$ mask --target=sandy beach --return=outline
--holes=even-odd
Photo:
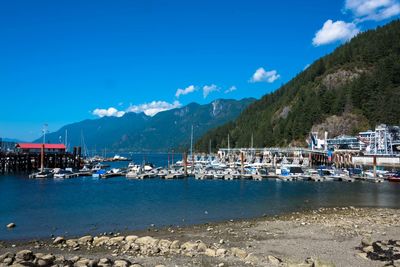
[[[122,233],[106,233],[102,235],[71,238],[57,237],[48,240],[24,241],[19,242],[1,241],[0,246],[0,266],[14,265],[33,266],[153,266],[161,265],[168,266],[386,266],[400,266],[400,245],[400,229],[399,224],[400,210],[345,207],[347,208],[325,208],[311,211],[291,213],[279,216],[258,218],[250,220],[236,221],[181,227],[160,228],[152,227],[145,231]],[[10,230],[18,232],[18,226]]]

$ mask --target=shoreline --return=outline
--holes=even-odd
[[[22,250],[30,250],[34,253],[50,254],[67,258],[79,257],[86,259],[98,260],[106,257],[110,260],[126,260],[131,263],[135,262],[143,266],[154,266],[161,263],[167,266],[184,265],[215,266],[222,264],[221,266],[275,266],[276,264],[284,266],[314,266],[316,261],[322,263],[326,266],[383,266],[386,262],[382,260],[372,260],[374,254],[364,252],[361,244],[361,240],[379,241],[400,240],[400,209],[339,207],[286,213],[278,215],[186,226],[163,227],[159,228],[153,227],[149,229],[137,231],[125,231],[117,234],[93,237],[85,236],[87,242],[81,242],[82,237],[76,238],[66,238],[60,243],[54,244],[54,239],[44,239],[33,241],[0,241],[0,255],[8,252],[15,253]]]

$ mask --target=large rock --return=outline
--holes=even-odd
[[[106,236],[101,236],[103,237],[94,237],[93,242],[92,241],[93,246],[101,246],[105,244],[109,241],[110,238]]]
[[[136,244],[150,246],[157,246],[158,242],[158,239],[152,238],[154,237],[146,236],[145,237],[141,237],[136,239],[135,242]]]
[[[16,259],[19,259],[25,261],[29,261],[34,259],[34,255],[33,255],[32,251],[28,250],[22,250],[16,253]]]

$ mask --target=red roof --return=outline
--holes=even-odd
[[[36,143],[19,143],[15,146],[22,149],[40,149],[42,148],[42,144]],[[65,150],[66,148],[64,144],[45,144],[45,149],[63,149]]]

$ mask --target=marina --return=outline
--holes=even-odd
[[[258,217],[266,214],[273,215],[298,210],[325,207],[349,206],[398,208],[400,201],[398,192],[400,184],[386,182],[382,183],[358,182],[351,183],[337,182],[290,181],[267,179],[256,181],[246,179],[222,180],[197,180],[191,176],[184,179],[174,179],[170,180],[155,178],[143,180],[137,179],[127,179],[123,176],[115,177],[111,179],[100,179],[89,176],[72,179],[29,179],[23,175],[5,175],[0,177],[0,209],[2,213],[0,224],[4,225],[14,221],[18,227],[10,232],[4,227],[0,227],[0,234],[3,240],[16,239],[46,238],[52,235],[75,236],[89,233],[118,232],[127,229],[146,229],[153,224],[159,227],[173,225],[187,225],[244,218]],[[154,163],[159,158],[161,164],[165,155],[152,155]],[[114,168],[118,168],[120,163],[115,163]]]

